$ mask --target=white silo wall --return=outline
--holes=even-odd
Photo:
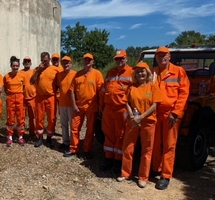
[[[40,62],[40,52],[46,51],[50,53],[50,55],[55,52],[60,53],[61,25],[61,6],[59,2],[55,0],[0,0],[0,67],[0,73],[3,75],[10,71],[10,65],[9,61],[11,56],[13,55],[20,58],[20,69],[23,69],[22,63],[22,59],[26,56],[30,56],[32,59],[32,68],[35,68]]]

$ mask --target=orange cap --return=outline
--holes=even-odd
[[[93,60],[94,58],[92,54],[88,53],[84,54],[83,58],[89,58]]]
[[[60,58],[60,55],[57,53],[53,53],[52,56],[52,58]]]
[[[63,60],[68,61],[72,61],[71,57],[67,56],[65,56],[62,58],[62,62]]]
[[[30,60],[31,62],[31,58],[28,56],[26,56],[23,60],[23,61],[26,60]]]
[[[118,58],[122,57],[127,56],[127,55],[126,51],[122,50],[117,50],[116,52],[116,56],[115,54],[114,58]]]
[[[142,62],[142,61],[138,63],[132,68],[134,69],[141,68],[145,68],[150,69],[147,63],[146,62]]]
[[[170,53],[169,49],[167,48],[168,47],[163,46],[159,47],[156,51],[156,55],[158,53]]]

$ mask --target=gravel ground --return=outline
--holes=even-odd
[[[62,157],[63,151],[58,147],[61,142],[61,130],[58,122],[57,133],[54,137],[55,149],[50,149],[44,145],[39,148],[34,148],[32,140],[25,136],[27,143],[23,148],[15,141],[13,145],[9,148],[5,146],[6,138],[4,128],[0,129],[0,187],[1,191],[0,196],[1,200],[11,199],[30,200],[64,200],[69,199],[92,200],[96,199],[115,200],[151,200],[166,199],[183,200],[187,199],[210,200],[215,200],[215,149],[211,149],[210,155],[205,165],[201,170],[194,172],[183,170],[176,167],[174,174],[168,189],[163,191],[156,190],[155,187],[156,178],[151,178],[146,188],[141,190],[137,185],[136,179],[119,183],[116,180],[117,175],[110,171],[105,173],[99,172],[99,167],[104,159],[104,154],[101,145],[95,141],[94,150],[94,158],[91,160],[85,160],[82,158],[73,157],[67,158]],[[84,134],[84,126],[82,132],[82,137]]]

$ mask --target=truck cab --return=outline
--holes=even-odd
[[[202,168],[208,156],[210,147],[215,145],[215,46],[201,46],[203,47],[195,46],[187,47],[169,48],[171,56],[170,62],[180,67],[183,67],[186,72],[190,82],[190,94],[187,102],[187,106],[182,122],[179,132],[176,151],[176,163],[181,166],[193,171]],[[138,61],[143,61],[148,63],[152,67],[157,66],[155,55],[156,49],[142,51]],[[206,85],[205,92],[203,95],[199,93],[199,86],[203,81]]]

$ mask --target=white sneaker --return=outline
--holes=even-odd
[[[117,180],[119,182],[121,182],[127,179],[126,177],[118,177]]]
[[[139,180],[138,181],[138,186],[141,188],[145,188],[147,184],[147,182]]]

